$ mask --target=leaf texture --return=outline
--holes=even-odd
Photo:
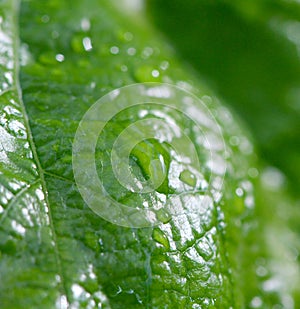
[[[1,193],[0,208],[0,308],[218,308],[241,307],[245,303],[243,291],[245,277],[255,283],[255,275],[247,262],[252,253],[251,243],[247,243],[248,235],[255,227],[252,204],[247,204],[246,198],[252,197],[252,186],[248,176],[253,148],[230,114],[188,68],[180,66],[173,52],[150,27],[142,23],[139,27],[118,13],[111,3],[94,1],[24,1],[21,5],[15,1],[0,1],[2,15],[0,33],[1,62],[0,133],[0,189]],[[100,97],[109,91],[131,83],[159,81],[187,87],[203,99],[222,127],[227,148],[228,164],[224,195],[201,204],[204,209],[201,218],[188,213],[155,228],[134,229],[116,226],[96,216],[83,201],[75,184],[72,169],[72,144],[77,127],[86,110]],[[180,201],[185,209],[202,201],[200,195],[193,199]],[[233,136],[244,142],[239,146],[233,146],[228,141]],[[238,187],[243,191],[243,195],[234,193]],[[161,73],[156,77],[151,73],[154,69]]]

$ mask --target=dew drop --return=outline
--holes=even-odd
[[[236,146],[239,145],[240,141],[239,137],[237,136],[231,136],[229,141],[232,146]]]
[[[86,51],[88,51],[92,50],[92,43],[90,38],[88,37],[84,37],[82,41],[83,46]]]
[[[139,66],[134,72],[135,78],[136,78],[138,82],[153,82],[161,80],[159,74],[156,74],[160,72],[154,69],[152,66],[142,65],[143,66]],[[153,71],[157,71],[155,72],[153,77]],[[154,77],[155,75],[157,77]]]
[[[44,15],[41,17],[41,21],[44,23],[48,23],[50,19],[48,15]]]
[[[59,33],[58,32],[54,30],[55,31],[52,31],[51,35],[53,39],[55,39],[59,37]]]
[[[158,70],[153,70],[152,73],[151,73],[154,78],[160,77],[159,76],[160,74]]]
[[[119,48],[116,46],[112,46],[110,49],[110,53],[116,55],[119,53]]]
[[[136,54],[136,49],[132,47],[130,47],[130,49],[129,47],[127,51],[128,55],[133,56]]]
[[[283,186],[283,185],[285,181],[284,175],[281,172],[281,171],[273,167],[269,167],[265,169],[262,175],[262,181],[264,185],[270,189],[276,190]]]
[[[81,29],[86,32],[87,31],[91,30],[90,29],[90,23],[89,19],[85,18],[84,17],[81,21]]]
[[[133,38],[133,34],[130,32],[125,32],[124,35],[124,39],[127,41],[131,41]]]
[[[159,229],[154,229],[153,232],[152,236],[154,240],[162,245],[168,250],[170,249],[170,246],[169,241],[165,234]]]
[[[261,307],[263,303],[262,302],[261,298],[257,296],[253,298],[251,302],[251,307],[253,308],[257,308]]]
[[[143,58],[149,58],[153,53],[153,48],[149,47],[147,47],[143,50],[142,54]]]
[[[156,213],[157,220],[158,220],[164,224],[168,223],[172,218],[170,213],[167,211],[163,209],[159,209]]]
[[[244,192],[242,188],[237,188],[235,192],[237,196],[241,197],[242,195],[243,197]]]
[[[181,181],[194,188],[196,185],[197,180],[194,174],[192,173],[188,170],[185,170],[181,172],[179,178]]]
[[[256,178],[259,174],[258,170],[255,168],[250,168],[248,171],[248,175],[252,178]]]
[[[63,62],[65,58],[63,54],[57,54],[55,57],[55,59],[59,62]]]
[[[167,61],[163,61],[160,66],[161,69],[163,70],[167,70],[169,66],[169,62]]]

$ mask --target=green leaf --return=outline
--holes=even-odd
[[[0,1],[1,22],[0,35],[1,63],[0,130],[0,193],[0,220],[1,224],[0,251],[0,308],[223,308],[247,306],[253,297],[264,297],[256,283],[259,279],[254,272],[253,259],[260,256],[252,247],[264,245],[259,239],[252,239],[257,225],[251,200],[253,196],[252,185],[248,175],[252,162],[252,146],[230,113],[190,71],[178,62],[173,52],[148,25],[140,21],[138,26],[123,16],[107,1],[45,1],[23,1],[19,11],[19,1]],[[120,227],[101,219],[83,201],[75,183],[72,168],[72,145],[76,130],[84,114],[97,99],[111,90],[134,82],[163,81],[188,88],[205,102],[222,127],[225,140],[228,170],[225,179],[225,193],[204,200],[201,194],[195,193],[194,197],[181,201],[186,213],[154,228],[137,229]],[[151,141],[147,145],[141,144],[132,152],[132,165],[140,170],[140,176],[146,178],[151,174],[148,163],[159,153],[171,164],[175,159],[166,145]],[[107,125],[112,127],[103,133],[108,145],[112,144],[114,135],[129,123],[136,121],[138,117],[127,112]],[[115,182],[108,169],[98,167],[98,172],[115,198],[130,203],[132,197],[115,188]],[[99,142],[97,156],[105,163],[107,147]],[[189,133],[191,139],[199,149],[206,147],[204,141]],[[169,176],[168,182],[162,184],[158,193],[169,194],[169,185],[173,178]],[[187,210],[198,205],[204,208],[200,218]],[[185,122],[179,118],[178,125],[185,128]],[[191,180],[183,173],[182,178],[189,184]],[[280,296],[275,291],[271,296],[277,300]],[[186,129],[191,129],[192,125],[188,123]],[[169,118],[178,119],[170,113]],[[202,159],[203,166],[208,163]]]

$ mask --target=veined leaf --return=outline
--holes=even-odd
[[[248,178],[251,174],[252,147],[229,112],[189,70],[178,63],[174,54],[148,26],[141,23],[137,26],[122,16],[108,2],[88,1],[25,1],[20,4],[15,1],[0,1],[2,16],[0,34],[1,61],[0,134],[1,140],[0,156],[1,224],[0,253],[0,308],[223,308],[247,306],[248,299],[243,291],[249,279],[251,283],[248,295],[253,298],[258,290],[251,260],[258,257],[252,247],[256,241],[247,242],[257,223],[253,216],[252,185]],[[100,97],[109,91],[131,83],[159,81],[187,87],[204,101],[220,123],[225,139],[228,170],[225,179],[225,192],[204,204],[200,194],[195,194],[195,198],[181,202],[185,214],[157,227],[140,229],[120,227],[101,219],[83,201],[75,184],[72,169],[72,143],[80,120],[91,105]],[[143,144],[132,153],[133,165],[140,167],[141,177],[147,178],[149,159],[141,154],[145,150],[149,157],[161,152],[167,162],[174,160],[167,146],[148,141],[147,147]],[[140,117],[126,113],[111,122],[111,130],[105,131],[107,144],[98,144],[99,158],[105,163],[106,152],[115,132]],[[114,197],[129,203],[132,197],[115,188],[114,177],[103,172],[101,165],[97,171]],[[189,207],[204,207],[201,217],[188,212]],[[169,194],[169,181],[160,186],[159,194]],[[192,140],[200,149],[205,143],[190,134]],[[178,125],[184,127],[186,122],[178,120]],[[185,174],[182,178],[191,183]]]

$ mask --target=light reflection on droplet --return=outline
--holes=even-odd
[[[69,306],[66,295],[62,295],[58,297],[56,301],[56,308],[59,309],[68,309]]]
[[[84,31],[89,31],[90,29],[90,20],[86,18],[83,18],[81,21],[81,29]]]
[[[116,46],[112,46],[110,49],[111,54],[117,55],[119,52],[119,48]]]
[[[250,305],[251,305],[252,308],[257,308],[261,307],[263,303],[260,297],[257,296],[253,298]]]
[[[126,65],[122,65],[121,68],[122,73],[123,72],[127,72],[128,70],[127,66]]]
[[[153,48],[149,47],[147,47],[143,50],[142,54],[143,58],[147,58],[151,56],[153,53]]]
[[[244,192],[242,188],[237,188],[235,192],[236,192],[236,195],[240,197],[243,196]]]
[[[256,178],[259,174],[258,170],[255,168],[249,168],[248,173],[248,175],[252,178]]]
[[[41,18],[41,21],[44,23],[48,23],[50,19],[51,18],[47,15],[43,15]]]
[[[130,47],[130,49],[129,47],[127,51],[128,55],[133,56],[136,54],[136,49],[134,47]]]
[[[276,190],[282,187],[285,181],[284,175],[277,169],[273,167],[269,167],[265,169],[262,174],[262,181],[264,185],[270,189]]]
[[[151,73],[154,78],[155,78],[159,77],[160,73],[158,70],[153,70],[152,73]]]
[[[77,284],[73,284],[71,288],[73,295],[74,298],[77,299],[81,296],[82,293],[84,293],[84,289],[80,286]]]
[[[91,38],[87,37],[84,37],[82,42],[83,44],[84,49],[87,51],[93,50],[91,49],[93,48],[92,45]]]
[[[25,235],[26,229],[20,224],[14,220],[12,220],[11,225],[14,231],[15,231],[19,234],[23,236]]]
[[[55,57],[55,59],[59,62],[63,62],[65,58],[63,54],[57,54]]]
[[[125,32],[124,35],[125,40],[127,41],[131,41],[133,38],[133,34],[130,32]]]
[[[229,140],[230,144],[233,146],[238,146],[240,142],[240,140],[238,136],[231,136]]]
[[[167,61],[163,61],[160,66],[161,69],[163,70],[167,70],[169,66],[169,62]]]
[[[51,35],[53,39],[55,39],[59,37],[59,33],[58,32],[54,30],[55,31],[52,31]]]

